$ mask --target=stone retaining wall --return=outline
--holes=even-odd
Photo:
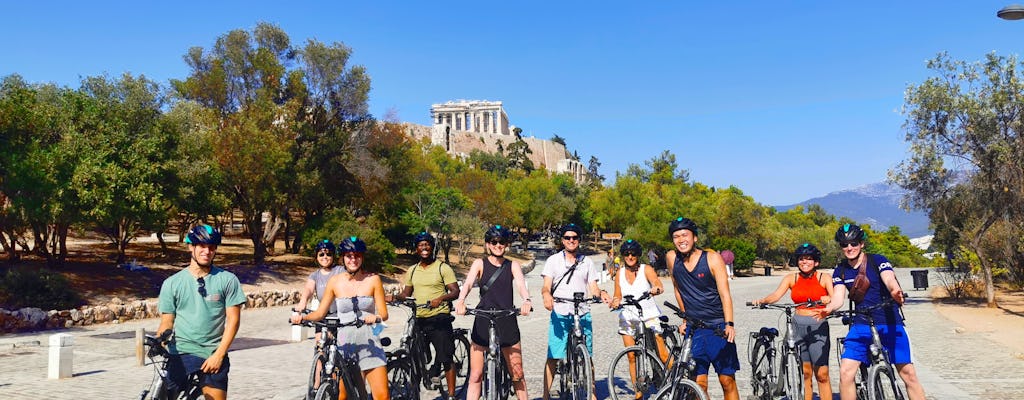
[[[107,305],[88,306],[77,309],[44,311],[38,308],[24,308],[16,310],[0,309],[0,334],[7,333],[35,331],[105,323],[118,323],[122,321],[160,317],[156,300],[148,301],[144,300],[126,301],[115,297]],[[298,302],[300,296],[298,291],[264,291],[247,294],[246,308],[260,308],[294,304]]]

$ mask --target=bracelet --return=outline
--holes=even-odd
[[[527,298],[523,301],[525,302],[529,302],[533,303],[532,302],[531,298]]]

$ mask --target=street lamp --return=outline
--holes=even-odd
[[[1008,6],[1007,6],[997,12],[997,17],[1007,20],[1017,20],[1024,19],[1024,6],[1017,4],[1013,4]]]

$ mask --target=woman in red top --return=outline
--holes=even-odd
[[[816,247],[808,243],[804,243],[795,250],[799,272],[784,276],[778,288],[771,294],[753,302],[754,304],[775,303],[789,290],[793,303],[800,303],[810,301],[820,301],[822,305],[811,307],[798,307],[794,316],[795,336],[799,342],[803,363],[805,400],[811,400],[813,396],[812,387],[812,376],[817,379],[820,399],[832,399],[832,394],[828,369],[828,361],[830,345],[829,327],[826,321],[815,318],[818,309],[829,303],[833,290],[831,274],[816,271],[820,263],[821,253]]]

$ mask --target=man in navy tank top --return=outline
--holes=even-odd
[[[674,285],[677,304],[688,316],[708,323],[709,328],[693,330],[693,355],[697,368],[697,383],[707,392],[709,368],[713,365],[717,373],[726,400],[739,400],[739,395],[735,375],[740,368],[736,345],[732,303],[725,262],[717,252],[704,250],[696,246],[698,235],[698,227],[692,220],[680,217],[673,220],[669,226],[669,233],[674,247],[666,253],[665,260]],[[716,330],[724,331],[724,337],[717,335]],[[681,332],[687,329],[685,322],[680,327]]]

